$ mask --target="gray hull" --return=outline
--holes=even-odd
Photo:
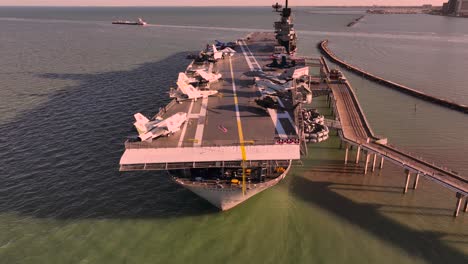
[[[234,207],[250,198],[255,195],[269,188],[274,186],[284,179],[288,172],[291,166],[291,161],[288,167],[285,172],[276,178],[262,183],[256,184],[247,184],[247,188],[245,196],[242,191],[242,186],[238,186],[228,187],[221,188],[213,185],[206,185],[197,182],[193,183],[185,181],[179,179],[175,179],[176,183],[186,188],[199,196],[203,198],[218,208],[223,211],[228,210]]]

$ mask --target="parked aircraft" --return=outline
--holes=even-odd
[[[229,47],[227,47],[221,50],[221,52],[222,52],[224,56],[235,56],[233,55],[237,52],[235,50]]]
[[[196,78],[191,78],[186,75],[186,73],[182,72],[180,72],[178,76],[178,81],[176,82],[184,82],[188,84],[194,84],[199,83],[199,80]]]
[[[220,49],[228,48],[232,48],[231,49],[236,47],[237,43],[235,42],[223,42],[216,40],[215,41],[215,46]]]
[[[260,106],[266,109],[273,109],[286,111],[287,110],[293,110],[297,108],[297,106],[301,103],[298,103],[292,107],[290,108],[282,107],[278,100],[272,96],[266,96],[262,98],[255,99],[255,103]]]
[[[256,78],[256,84],[262,92],[262,93],[271,94],[279,92],[287,91],[288,90],[293,89],[293,85],[292,81],[282,84],[277,84],[267,79],[262,79]]]
[[[206,51],[205,54],[209,59],[207,60],[211,60],[216,61],[222,58],[223,56],[223,52],[218,50],[215,45],[211,45],[211,49]]]
[[[268,74],[263,71],[257,70],[250,72],[250,75],[254,77],[259,77],[255,79],[267,79],[277,84],[285,84],[287,81],[279,78],[282,76],[277,76],[272,74]]]
[[[211,73],[205,70],[201,69],[197,70],[196,69],[196,73],[205,81],[209,83],[215,82],[221,79],[222,75],[218,73]]]
[[[212,90],[199,90],[194,87],[194,86],[187,82],[184,76],[186,77],[187,76],[183,73],[179,73],[179,78],[177,82],[178,87],[177,90],[171,89],[170,93],[170,97],[176,98],[178,102],[185,100],[195,100],[195,101],[199,98],[206,98],[206,97],[214,95],[218,93],[218,91]]]
[[[187,121],[187,113],[183,112],[178,112],[170,117],[163,119],[158,119],[151,121],[140,113],[134,115],[136,121],[134,124],[139,134],[138,138],[142,141],[150,140],[158,137],[170,135],[180,130],[183,123]]]

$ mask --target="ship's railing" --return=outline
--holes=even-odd
[[[136,171],[149,170],[153,171],[168,170],[173,170],[195,168],[242,168],[244,164],[246,168],[261,167],[265,164],[268,166],[283,167],[288,167],[291,161],[287,160],[278,160],[272,161],[256,160],[254,161],[250,160],[245,161],[219,161],[197,162],[176,162],[168,163],[170,162],[154,163],[132,164],[126,164],[120,166],[120,171]]]
[[[168,138],[161,138],[161,140],[157,139],[153,140],[154,141],[134,142],[127,140],[125,143],[125,149],[134,149],[157,148],[175,148],[179,147],[186,148],[197,147],[194,145],[199,145],[200,141],[199,143],[196,139],[190,139],[185,141],[179,146],[178,142],[173,141]],[[296,140],[300,138],[296,135],[293,135],[289,137],[284,139],[277,138],[265,139],[247,139],[242,142],[244,146],[281,145],[295,145],[295,144],[299,145]],[[204,140],[200,143],[202,147],[236,147],[241,146],[241,142],[233,140]]]
[[[175,105],[177,104],[176,100],[175,99],[171,100],[166,106],[160,108],[159,112],[154,116],[154,118],[158,117],[162,117],[167,111]]]
[[[199,181],[193,181],[181,178],[175,180],[185,185],[194,186],[199,186],[218,189],[219,191],[226,190],[235,190],[242,189],[241,177],[234,177],[232,178],[240,180],[238,183],[233,183],[226,180],[217,180],[203,179]],[[258,186],[262,187],[269,183],[263,182],[253,181],[247,180],[246,185],[247,189],[255,188]],[[266,177],[267,180],[275,179],[281,176],[281,173],[276,173]]]

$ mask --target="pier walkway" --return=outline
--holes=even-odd
[[[468,180],[462,177],[456,173],[440,166],[435,165],[387,144],[387,140],[376,136],[369,125],[358,101],[357,97],[348,81],[331,80],[327,79],[331,93],[329,101],[337,120],[341,122],[341,128],[338,133],[345,144],[345,164],[348,163],[349,148],[356,145],[357,149],[355,163],[359,164],[361,152],[365,155],[364,173],[368,173],[368,169],[375,170],[377,161],[379,167],[382,168],[384,160],[388,160],[395,164],[404,168],[406,175],[406,181],[403,193],[407,192],[411,177],[411,173],[415,175],[413,189],[417,188],[419,177],[422,176],[438,183],[456,192],[457,202],[456,209],[453,216],[458,216],[462,199],[468,196]],[[324,71],[328,77],[329,69],[325,62]],[[468,208],[468,198],[463,209],[466,212]]]

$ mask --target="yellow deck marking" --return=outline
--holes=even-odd
[[[246,190],[246,181],[245,166],[246,160],[247,160],[245,147],[244,142],[243,131],[239,112],[238,99],[237,97],[235,81],[234,76],[231,57],[229,57],[229,61],[231,74],[233,90],[234,102],[235,106],[237,123],[240,145],[242,158],[242,191],[245,196]]]

